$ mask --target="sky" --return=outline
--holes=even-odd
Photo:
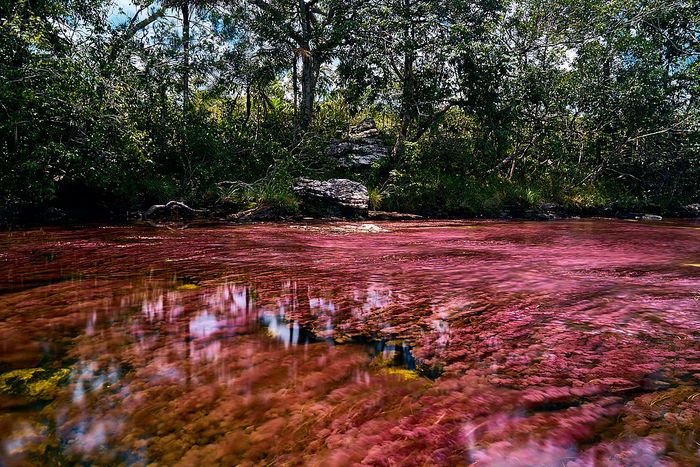
[[[132,13],[136,10],[135,9],[134,4],[130,1],[132,0],[116,0],[116,3],[115,1],[117,7],[123,9],[127,14]]]
[[[110,11],[108,19],[109,22],[114,25],[122,23],[127,17],[129,17],[135,13],[136,9],[134,5],[131,0],[114,0],[115,5]],[[124,13],[120,13],[120,8]]]
[[[130,20],[137,10],[133,0],[111,0],[113,5],[109,12],[108,21],[114,26],[120,25]],[[153,1],[147,10],[142,11],[139,16],[139,20],[147,16],[149,10],[154,10],[153,5],[158,6],[158,1]],[[176,26],[175,29],[177,30],[180,28]]]

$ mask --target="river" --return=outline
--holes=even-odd
[[[266,224],[158,229],[141,226],[104,226],[37,229],[0,233],[0,465],[98,464],[103,465],[559,465],[697,465],[700,461],[700,223],[688,221],[647,223],[597,219],[548,222],[426,222]]]

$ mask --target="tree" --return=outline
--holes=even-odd
[[[393,155],[398,155],[406,138],[417,141],[444,116],[452,106],[467,103],[460,94],[456,75],[459,62],[475,42],[484,38],[489,24],[499,13],[501,7],[498,1],[455,2],[450,1],[403,0],[381,0],[363,4],[358,15],[362,19],[359,31],[341,59],[341,73],[350,88],[371,89],[370,99],[389,102],[401,118]]]
[[[313,121],[314,107],[317,95],[317,86],[321,67],[333,58],[342,44],[348,39],[347,35],[352,26],[353,10],[351,1],[329,0],[247,0],[243,6],[248,14],[247,23],[251,33],[257,37],[257,46],[263,50],[273,48],[293,51],[292,60],[301,62],[301,76],[300,123],[302,131],[308,131]],[[294,71],[292,78],[296,84],[297,75]]]

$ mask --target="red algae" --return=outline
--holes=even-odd
[[[700,263],[700,231],[691,224],[648,224],[596,220],[547,223],[455,222],[379,223],[377,228],[356,228],[347,224],[279,225],[271,224],[167,231],[135,226],[0,233],[0,465],[91,463],[141,465],[471,465],[698,465],[700,454],[700,270],[686,265]]]

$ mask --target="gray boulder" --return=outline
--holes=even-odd
[[[296,180],[293,189],[302,202],[302,208],[309,213],[322,216],[350,216],[354,217],[366,215],[368,211],[369,197],[367,188],[360,183],[345,179],[334,179],[322,181],[305,178]]]
[[[389,147],[384,143],[373,119],[367,118],[358,125],[351,127],[347,139],[332,142],[326,150],[326,155],[336,159],[339,167],[351,169],[367,167],[389,156],[390,152]]]
[[[681,213],[681,215],[689,217],[699,218],[700,216],[700,203],[694,203],[692,204],[686,205],[683,209]]]

